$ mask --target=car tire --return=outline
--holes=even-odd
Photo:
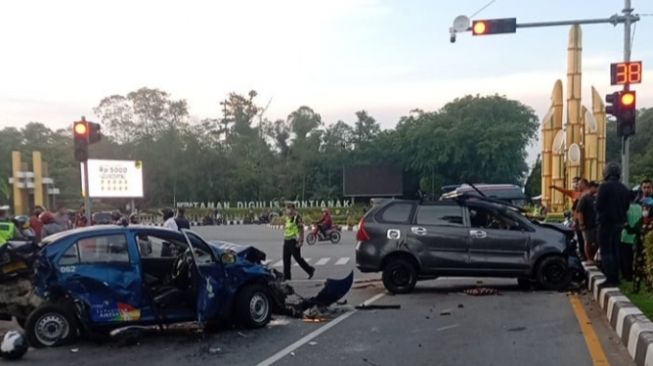
[[[330,234],[330,240],[332,244],[339,244],[340,240],[341,240],[341,236],[340,232],[336,231],[335,231]]]
[[[388,291],[394,294],[401,294],[410,293],[415,288],[417,280],[417,269],[410,261],[400,258],[392,259],[384,266],[382,276],[383,284]]]
[[[537,281],[545,290],[560,291],[565,290],[569,285],[572,278],[572,274],[568,267],[567,262],[562,256],[551,256],[543,259],[537,267]]]
[[[25,330],[28,341],[30,345],[36,348],[53,347],[69,344],[76,340],[79,330],[76,317],[64,304],[54,303],[49,303],[39,307],[30,314],[27,319],[25,325]]]
[[[268,290],[265,286],[258,284],[245,285],[246,286],[240,290],[237,296],[235,304],[236,317],[240,324],[248,328],[260,328],[266,326],[270,321],[272,313],[272,302]]]
[[[310,233],[306,236],[306,240],[307,244],[312,245],[313,245],[316,243],[317,239],[316,235],[312,233]]]

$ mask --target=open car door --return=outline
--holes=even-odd
[[[189,247],[192,257],[196,276],[194,276],[195,286],[197,290],[197,320],[200,324],[204,324],[209,320],[214,319],[224,304],[225,298],[224,290],[225,284],[225,273],[219,258],[215,258],[207,244],[195,233],[186,229],[181,230]]]

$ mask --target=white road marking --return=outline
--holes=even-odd
[[[339,259],[338,260],[335,264],[336,265],[345,265],[351,259],[348,257],[343,257]]]
[[[283,260],[280,260],[274,264],[273,267],[281,267],[283,264]]]
[[[327,257],[323,258],[322,258],[315,263],[315,266],[322,266],[329,262],[331,258]]]
[[[321,327],[312,332],[290,345],[268,358],[257,364],[257,366],[268,366],[280,360],[303,345],[308,343],[320,335],[357,312],[357,309],[343,314]],[[386,293],[380,293],[365,301],[362,305],[369,305],[384,296]]]

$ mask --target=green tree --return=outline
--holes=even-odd
[[[538,156],[535,163],[526,181],[525,188],[525,194],[529,197],[535,197],[541,195],[541,173],[542,163],[541,158],[538,154]]]

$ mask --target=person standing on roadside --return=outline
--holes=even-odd
[[[170,208],[165,208],[161,210],[163,217],[164,222],[163,227],[173,230],[178,231],[179,229],[175,220],[173,210]]]
[[[619,286],[619,247],[621,232],[623,227],[627,220],[627,214],[630,204],[630,192],[627,187],[620,182],[621,168],[617,163],[611,162],[606,165],[604,172],[604,181],[601,185],[598,191],[596,206],[598,216],[599,232],[598,240],[601,254],[601,266],[603,271],[606,276],[606,286]]]
[[[576,215],[578,222],[579,230],[580,228],[584,241],[584,253],[587,260],[590,265],[594,264],[593,260],[598,248],[597,238],[598,234],[597,225],[595,203],[597,191],[599,186],[597,182],[590,182],[584,195],[580,199],[576,208]]]
[[[43,224],[39,218],[40,214],[44,212],[43,207],[37,205],[34,208],[30,217],[30,225],[35,235],[35,239],[36,243],[40,243],[42,236]]]
[[[573,226],[579,247],[581,259],[586,260],[591,260],[591,258],[585,258],[585,245],[583,233],[578,224],[577,209],[578,202],[588,187],[588,180],[580,177],[574,177],[572,180],[572,189],[567,189],[551,185],[550,188],[560,192],[572,201],[572,208],[571,206],[573,221]]]
[[[652,197],[653,199],[653,182],[649,179],[644,179],[640,184],[640,189],[642,193],[642,197],[641,198],[642,200],[647,198],[648,197]]]
[[[638,202],[638,191],[631,191],[631,202],[627,214],[627,222],[621,234],[620,253],[621,273],[625,280],[632,281],[633,277],[634,259],[635,248],[636,240],[639,234],[641,226],[642,214],[643,211],[641,206]]]
[[[311,279],[315,272],[315,268],[308,264],[301,255],[301,250],[304,240],[304,227],[301,216],[298,213],[295,205],[291,203],[287,205],[287,215],[284,230],[283,261],[284,277],[285,280],[291,280],[291,255],[302,269],[308,274],[308,278]]]
[[[185,211],[182,207],[177,210],[177,215],[175,219],[175,221],[179,230],[184,229],[190,229],[190,224],[186,217],[185,216]]]
[[[55,215],[55,220],[63,229],[64,230],[68,230],[71,228],[70,221],[66,208],[63,206],[59,206],[57,211]]]
[[[76,228],[84,227],[89,226],[89,225],[88,221],[86,217],[84,204],[82,204],[79,210],[76,215],[74,226]]]
[[[647,289],[649,290],[653,287],[651,281],[651,275],[647,269],[647,262],[649,262],[653,259],[647,257],[644,249],[647,239],[653,231],[653,213],[651,212],[653,209],[653,198],[648,197],[641,201],[642,205],[642,217],[637,227],[639,233],[635,240],[633,279],[633,292],[636,293],[640,292],[642,281],[646,284]]]

